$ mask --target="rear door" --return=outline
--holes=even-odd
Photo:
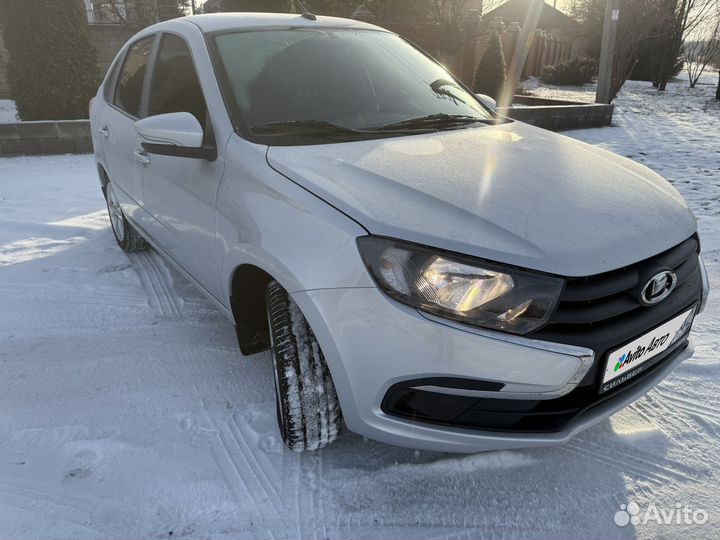
[[[137,155],[142,151],[134,127],[135,121],[143,116],[144,104],[144,89],[149,76],[152,54],[157,36],[153,35],[139,39],[129,47],[113,87],[109,88],[106,98],[108,104],[96,127],[98,134],[104,141],[103,145],[110,179],[116,187],[126,214],[137,223],[142,222],[140,211],[143,201],[143,189],[142,185],[143,167]]]
[[[188,272],[210,293],[219,298],[218,262],[215,247],[215,208],[216,196],[224,167],[224,148],[218,148],[218,158],[212,161],[201,159],[147,154],[148,162],[145,166],[143,186],[145,208],[153,218],[151,236],[157,238],[168,254]],[[206,144],[215,144],[215,138],[202,84],[198,76],[191,50],[184,38],[177,34],[162,33],[151,79],[148,101],[148,116],[178,112],[188,112],[194,115],[204,128]]]

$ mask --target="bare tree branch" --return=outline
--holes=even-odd
[[[699,39],[686,42],[684,48],[684,56],[691,89],[695,87],[698,81],[709,64],[715,60],[720,53],[720,5],[719,11],[714,21],[706,22],[708,31],[704,31],[698,34]]]

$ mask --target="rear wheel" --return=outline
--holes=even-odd
[[[119,246],[126,252],[132,252],[145,250],[148,246],[147,242],[144,239],[132,225],[127,221],[112,183],[108,182],[105,190],[105,194],[110,221],[115,238]]]
[[[284,442],[290,449],[297,452],[319,449],[333,442],[338,436],[342,421],[341,411],[336,391],[323,354],[312,330],[299,308],[289,295],[277,282],[273,281],[268,285],[266,296],[274,368],[278,425]]]

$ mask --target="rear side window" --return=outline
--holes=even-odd
[[[201,86],[195,69],[190,51],[184,40],[176,35],[164,34],[162,38],[158,55],[155,64],[149,100],[149,116],[154,115],[179,112],[189,112],[197,118],[201,125],[205,126],[206,122],[207,109]]]
[[[135,117],[139,117],[142,98],[143,86],[148,63],[154,39],[154,35],[142,39],[130,46],[117,82],[114,104],[122,110]]]

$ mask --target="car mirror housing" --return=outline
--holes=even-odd
[[[162,155],[200,159],[215,159],[215,149],[203,146],[204,136],[204,131],[198,120],[192,114],[185,112],[178,112],[151,116],[140,120],[135,123],[135,130],[139,137],[143,148],[149,153]]]
[[[497,105],[496,100],[489,96],[484,94],[475,94],[479,101],[489,109],[493,112],[495,110]]]

